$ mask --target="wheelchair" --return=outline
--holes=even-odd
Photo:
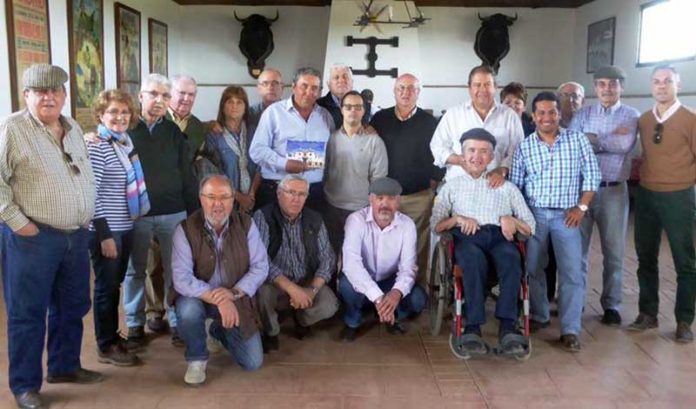
[[[430,302],[429,315],[430,333],[434,336],[439,336],[447,308],[451,313],[449,343],[450,349],[457,358],[468,359],[472,356],[463,349],[463,340],[465,323],[464,308],[466,301],[461,278],[465,273],[454,261],[454,241],[451,235],[446,232],[439,235],[431,236],[436,244],[432,251],[427,289]],[[515,237],[515,243],[521,255],[522,275],[519,296],[519,306],[520,316],[517,323],[517,329],[522,335],[526,341],[526,346],[520,351],[509,356],[519,361],[525,361],[531,356],[532,346],[530,335],[529,300],[529,294],[528,279],[525,264],[526,249],[524,237]],[[496,298],[489,290],[497,283],[494,274],[488,273],[487,295]],[[500,354],[495,349],[493,353]],[[491,265],[491,273],[494,270]]]

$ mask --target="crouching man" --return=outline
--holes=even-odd
[[[199,385],[205,381],[208,356],[207,337],[211,338],[225,347],[235,361],[245,370],[255,370],[261,366],[263,358],[258,315],[254,303],[253,297],[268,275],[268,262],[265,249],[255,225],[249,216],[233,211],[234,191],[228,178],[221,175],[209,175],[201,181],[199,196],[202,208],[183,221],[175,230],[172,261],[173,283],[178,297],[175,301],[179,332],[186,345],[185,356],[188,366],[184,379],[188,385]],[[206,318],[211,318],[212,322],[206,335]]]

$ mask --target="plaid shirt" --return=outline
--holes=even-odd
[[[596,140],[591,140],[592,146],[596,155],[602,175],[602,180],[607,182],[620,181],[625,181],[629,178],[631,161],[630,154],[637,141],[637,129],[640,113],[635,108],[618,103],[606,109],[600,103],[584,107],[574,116],[569,128],[585,133],[592,133],[597,135]],[[620,130],[624,132],[616,132]]]
[[[601,176],[596,157],[588,140],[584,135],[576,131],[560,128],[556,141],[550,146],[541,140],[536,131],[521,143],[513,158],[510,179],[523,193],[529,205],[533,207],[566,209],[577,205],[581,192],[588,191],[597,191]]]

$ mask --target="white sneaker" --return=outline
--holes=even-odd
[[[201,360],[197,361],[190,361],[185,375],[184,380],[188,385],[196,386],[200,385],[204,383],[206,379],[206,372],[207,360],[204,361]]]
[[[210,334],[210,327],[213,321],[212,319],[208,318],[205,322],[205,328],[207,336],[206,343],[208,352],[213,354],[217,354],[225,349],[222,343],[216,338]]]

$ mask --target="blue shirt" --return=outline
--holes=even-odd
[[[546,143],[534,132],[520,144],[513,158],[510,179],[523,193],[528,204],[533,207],[566,209],[577,206],[581,192],[597,190],[601,179],[601,175],[596,158],[589,141],[584,135],[576,131],[560,128],[558,136],[552,146]]]
[[[589,139],[596,154],[603,181],[611,182],[616,181],[626,181],[630,175],[631,159],[630,154],[637,141],[637,129],[640,113],[635,108],[618,103],[608,108],[604,108],[600,103],[584,107],[577,112],[573,118],[569,127],[580,132],[596,134],[597,138]]]
[[[252,142],[249,149],[250,158],[261,167],[261,174],[264,179],[281,180],[287,173],[285,169],[287,161],[287,144],[289,140],[300,141],[317,141],[327,143],[330,136],[334,129],[334,122],[330,114],[323,108],[316,104],[306,122],[294,106],[291,98],[270,105],[262,114]],[[321,182],[323,175],[323,169],[314,169],[304,172],[303,176],[311,183]]]

